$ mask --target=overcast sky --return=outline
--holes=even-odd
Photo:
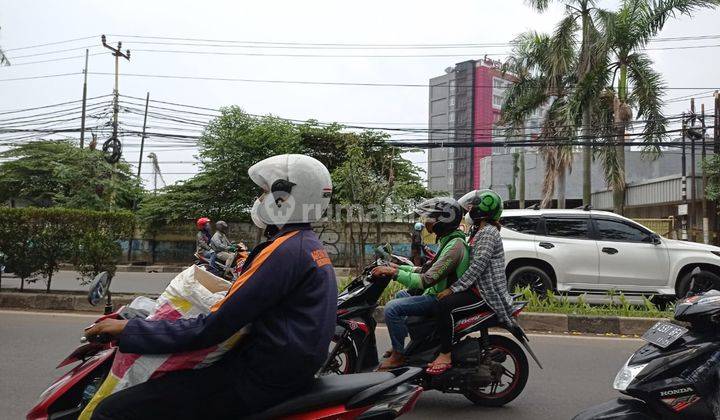
[[[449,66],[466,59],[507,52],[507,48],[477,48],[462,50],[301,50],[193,47],[137,44],[138,39],[115,35],[135,35],[245,41],[376,44],[441,44],[506,42],[525,30],[550,31],[564,12],[559,5],[542,14],[535,13],[522,0],[377,1],[350,2],[338,1],[137,1],[107,2],[64,0],[26,1],[0,0],[0,44],[11,57],[92,45],[91,53],[101,53],[99,34],[111,34],[109,42],[123,41],[123,47],[133,50],[130,62],[121,62],[121,73],[127,73],[277,80],[424,84]],[[271,114],[296,119],[408,125],[427,124],[428,88],[418,87],[326,86],[120,77],[120,94],[142,97],[149,91],[152,99],[216,108],[235,104],[254,114]],[[669,87],[720,88],[720,48],[680,49],[650,52]],[[82,75],[0,83],[0,112],[81,99]],[[454,54],[458,56],[403,58],[230,56],[144,52],[140,49],[185,49],[195,51],[216,51],[303,54]],[[691,20],[685,17],[669,22],[660,37],[720,35],[720,11],[704,12]],[[0,68],[0,79],[82,71],[83,58]],[[192,152],[157,149],[160,162],[169,182],[189,176],[170,173],[195,171],[189,164],[166,164],[162,161],[190,161]],[[113,77],[90,75],[88,88],[90,97],[111,93]],[[113,72],[113,60],[110,54],[90,56],[90,72]],[[27,50],[11,51],[15,48],[96,35],[94,39]],[[80,55],[82,49],[50,55],[14,59],[18,63]],[[668,42],[658,46],[720,45],[720,38],[700,41]],[[667,99],[703,91],[668,90]],[[668,105],[667,113],[683,112],[686,102]],[[124,157],[137,162],[137,149],[127,148]],[[412,154],[411,158],[425,168],[423,153]],[[614,8],[618,1],[600,1],[602,7]],[[712,109],[710,98],[703,100]]]

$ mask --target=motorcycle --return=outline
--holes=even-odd
[[[232,255],[230,259],[233,263],[228,265],[216,260],[214,266],[210,266],[210,260],[203,255],[197,252],[194,255],[195,260],[194,264],[219,277],[221,277],[229,281],[234,282],[241,273],[243,265],[249,254],[246,248],[238,248]]]
[[[253,419],[291,419],[295,420],[314,419],[394,419],[412,410],[422,392],[422,388],[411,383],[422,371],[416,368],[405,368],[382,373],[370,373],[342,376],[317,378],[305,392],[250,418]],[[100,335],[81,339],[81,345],[59,364],[58,368],[77,363],[75,367],[55,381],[41,394],[37,403],[27,414],[27,420],[63,420],[76,419],[94,395],[109,373],[117,348],[108,335]],[[129,319],[148,316],[148,311],[127,306],[122,307],[113,312],[108,293],[110,278],[106,272],[97,276],[91,284],[88,300],[94,306],[108,297],[105,314],[95,322],[108,318],[117,319]]]
[[[495,327],[506,328],[532,357],[541,369],[541,364],[529,346],[527,337],[519,325],[509,329],[500,325],[494,312],[485,304],[454,322],[454,340],[452,350],[453,367],[439,375],[428,375],[424,369],[438,354],[440,346],[436,331],[434,318],[409,317],[406,322],[411,340],[404,350],[408,366],[423,368],[423,373],[415,382],[426,390],[432,389],[447,393],[462,394],[476,405],[487,406],[502,406],[512,401],[523,391],[529,376],[529,364],[523,348],[515,341],[503,335],[490,334],[488,329]],[[376,248],[376,261],[366,267],[338,296],[337,322],[336,331],[328,358],[318,375],[337,374],[349,374],[373,370],[379,365],[375,333],[377,324],[373,316],[380,297],[390,281],[389,277],[373,279],[370,273],[376,267],[398,258],[390,252],[387,246]],[[513,317],[517,317],[527,302],[513,302]],[[470,335],[479,332],[479,337]]]
[[[712,290],[679,300],[675,308],[674,319],[686,325],[661,321],[652,326],[641,338],[648,343],[634,353],[616,375],[613,388],[626,396],[587,409],[575,416],[573,420],[612,419],[691,419],[696,420],[715,419],[713,412],[717,407],[718,370],[720,366],[720,338],[720,291]],[[692,276],[703,276],[697,269]]]

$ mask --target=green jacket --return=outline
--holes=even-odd
[[[470,251],[463,231],[457,230],[440,239],[438,254],[433,263],[426,271],[422,272],[420,267],[405,265],[399,266],[395,280],[411,289],[425,289],[424,295],[435,295],[447,288],[448,284],[461,277],[470,264]]]

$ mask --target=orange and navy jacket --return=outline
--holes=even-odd
[[[173,353],[201,349],[222,342],[246,325],[252,324],[251,335],[239,348],[228,353],[225,358],[238,374],[250,375],[252,379],[271,386],[287,386],[296,381],[306,381],[312,377],[325,361],[336,323],[337,287],[334,269],[324,247],[308,224],[286,226],[272,239],[257,246],[249,256],[240,275],[224,299],[216,304],[209,315],[189,319],[152,321],[140,319],[131,319],[118,339],[120,351],[128,353],[152,354]]]

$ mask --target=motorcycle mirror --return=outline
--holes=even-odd
[[[95,306],[103,300],[107,296],[111,279],[109,273],[105,271],[98,274],[91,283],[88,296],[88,302],[93,306]]]

